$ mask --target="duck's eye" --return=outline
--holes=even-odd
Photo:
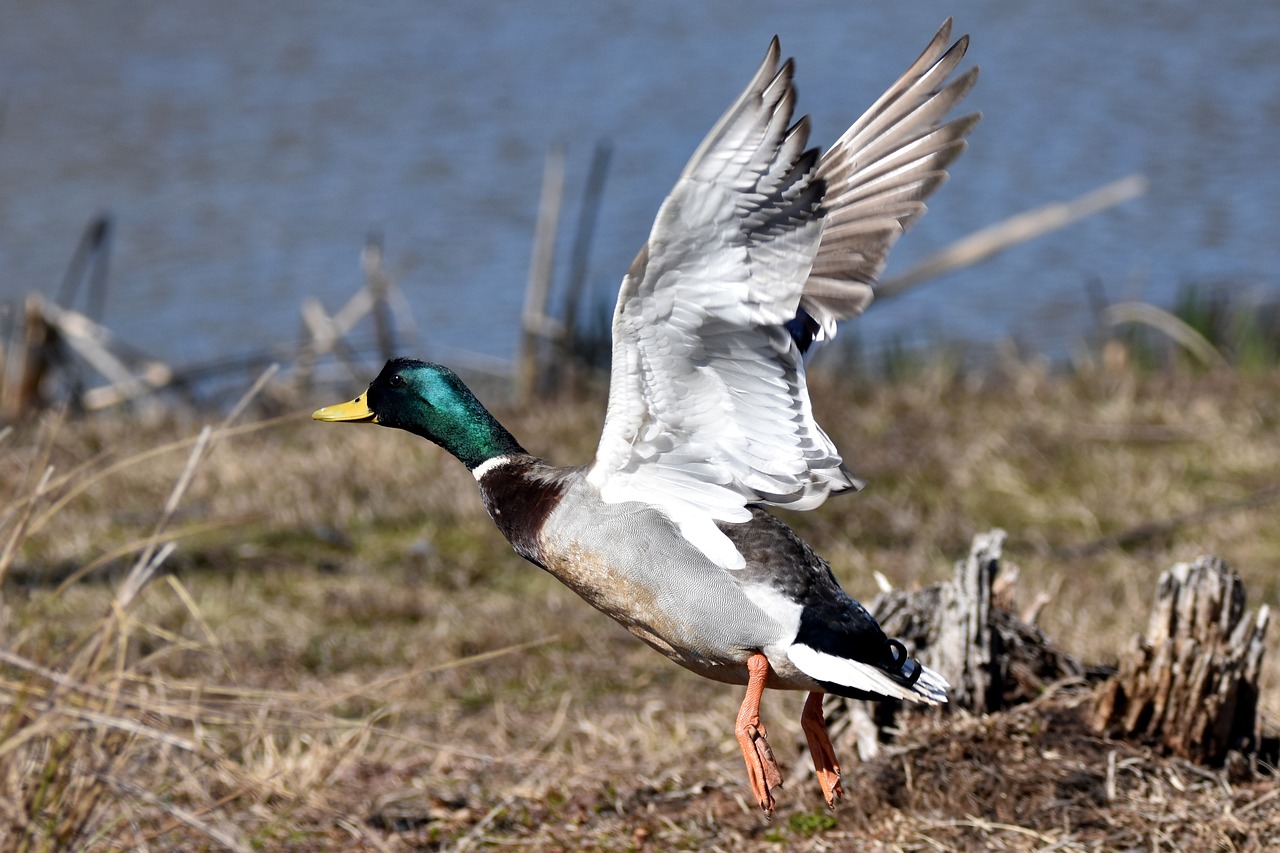
[[[393,387],[401,387],[404,383],[403,377],[399,374],[394,374],[388,381],[389,385]]]

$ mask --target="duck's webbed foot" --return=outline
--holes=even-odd
[[[760,701],[769,671],[768,659],[762,653],[754,653],[747,661],[749,676],[746,694],[737,718],[735,733],[742,751],[752,792],[763,811],[771,817],[774,804],[772,790],[782,786],[782,776],[767,738],[766,730],[760,720],[759,711]]]
[[[823,692],[809,692],[801,718],[802,727],[813,761],[816,775],[827,803],[832,807],[844,795],[840,782],[841,773],[828,733],[822,709]]]

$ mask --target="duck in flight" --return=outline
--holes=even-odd
[[[555,576],[591,604],[676,663],[715,681],[747,686],[735,728],[754,797],[768,814],[782,778],[758,711],[764,688],[807,691],[801,721],[824,797],[832,806],[841,795],[840,772],[821,710],[823,695],[945,703],[948,684],[885,634],[865,608],[842,590],[826,562],[766,508],[814,509],[832,495],[861,487],[812,414],[802,358],[812,344],[834,336],[837,323],[865,309],[892,243],[925,211],[924,199],[944,181],[978,115],[946,119],[977,78],[976,67],[952,77],[967,48],[967,36],[951,43],[949,19],[910,68],[823,154],[808,146],[809,120],[794,120],[793,62],[782,62],[776,37],[751,82],[701,143],[658,212],[648,239],[623,279],[612,323],[612,365],[606,418],[595,459],[583,467],[558,467],[527,453],[454,372],[443,366],[405,358],[391,359],[359,398],[315,411],[315,420],[373,423],[414,433],[443,447],[472,471],[489,515],[517,553]]]

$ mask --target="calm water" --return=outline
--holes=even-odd
[[[603,2],[253,2],[0,0],[0,303],[32,290],[54,293],[80,231],[94,212],[110,210],[117,223],[105,320],[129,342],[181,364],[256,349],[297,335],[299,302],[313,294],[335,309],[362,280],[357,257],[367,232],[382,233],[390,267],[408,297],[428,356],[449,345],[507,358],[514,350],[544,155],[557,139],[569,144],[569,223],[596,139],[611,139],[615,153],[590,269],[595,299],[608,304],[663,195],[706,130],[745,83],[774,32],[797,61],[801,111],[813,114],[815,141],[828,143],[916,56],[946,12],[937,4]],[[1280,5],[1273,1],[1048,4],[993,0],[957,7],[957,29],[974,35],[970,57],[984,73],[968,104],[986,115],[925,220],[897,248],[891,273],[972,230],[1038,204],[1065,199],[1136,171],[1152,180],[1148,196],[872,309],[857,325],[867,341],[1009,338],[1060,353],[1093,329],[1085,286],[1168,305],[1184,283],[1229,282],[1258,298],[1280,294],[1280,172],[1272,155],[1280,129]]]

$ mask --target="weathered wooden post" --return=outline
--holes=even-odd
[[[1115,677],[1102,685],[1095,700],[1092,722],[1095,731],[1149,741],[1171,754],[1212,766],[1222,765],[1233,751],[1252,756],[1259,746],[1258,681],[1265,649],[1264,642],[1270,619],[1269,608],[1263,604],[1256,613],[1245,613],[1246,593],[1239,576],[1217,557],[1204,555],[1192,563],[1176,565],[1161,576],[1146,636],[1137,638]]]
[[[42,389],[46,377],[56,359],[59,343],[57,329],[48,322],[40,296],[29,293],[24,304],[24,337],[16,370],[17,379],[5,406],[5,415],[15,418],[43,406]]]
[[[560,333],[559,325],[546,313],[555,259],[555,245],[564,193],[566,154],[564,145],[557,143],[548,153],[544,170],[542,191],[535,231],[534,245],[521,320],[522,330],[515,379],[514,397],[522,403],[532,399],[540,379],[541,361],[544,342],[555,340]]]

